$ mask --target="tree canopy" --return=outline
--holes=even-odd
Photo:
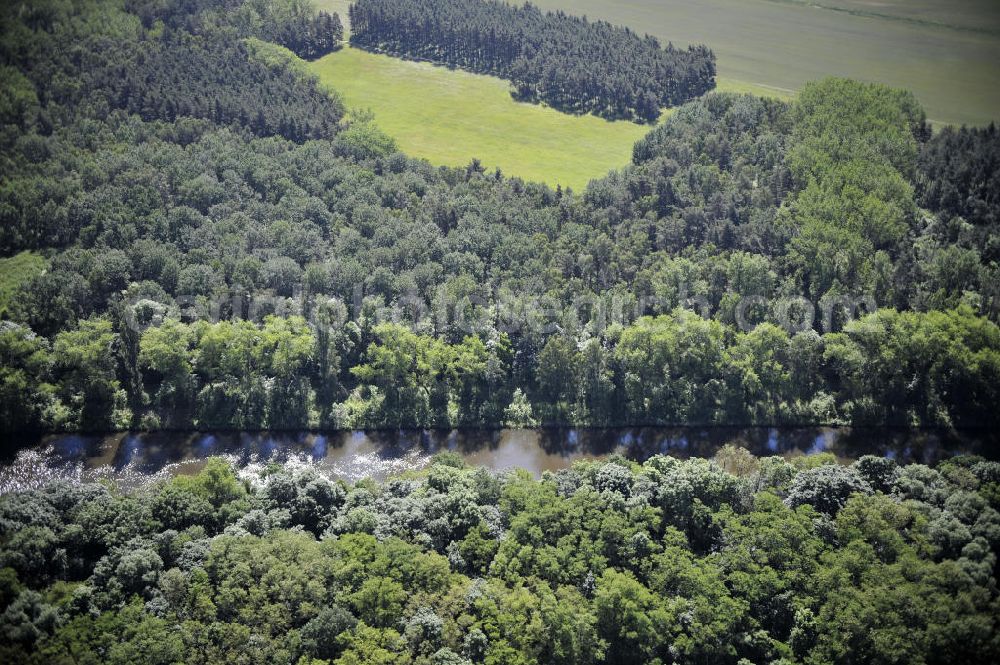
[[[640,465],[620,458],[584,462],[537,480],[517,471],[496,474],[441,455],[427,470],[379,483],[343,484],[300,465],[237,473],[217,459],[196,475],[166,479],[126,494],[102,484],[55,483],[0,498],[0,654],[7,663],[209,663],[258,662],[299,664],[626,663],[905,663],[992,662],[999,656],[996,569],[1000,533],[998,464],[973,457],[954,458],[934,468],[868,456],[843,467],[825,457],[761,458],[730,448],[715,460],[654,457]],[[724,471],[737,456],[743,463]]]
[[[833,78],[809,84],[792,103],[734,94],[708,94],[684,104],[634,146],[632,163],[576,192],[506,177],[474,161],[464,168],[437,167],[406,157],[364,112],[345,117],[341,103],[304,73],[296,61],[312,37],[328,20],[306,2],[84,2],[5,4],[2,15],[0,145],[0,252],[5,258],[0,349],[0,428],[10,431],[185,427],[264,428],[433,426],[711,424],[842,424],[995,427],[998,269],[988,183],[997,170],[994,129],[929,132],[913,95],[875,84]],[[637,40],[620,29],[481,2],[488,12],[503,11]]]

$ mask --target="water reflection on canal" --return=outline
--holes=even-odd
[[[197,472],[211,456],[223,456],[239,467],[291,461],[314,465],[326,474],[353,481],[365,477],[382,478],[425,466],[436,451],[451,450],[460,453],[469,464],[496,469],[522,468],[536,475],[569,466],[577,459],[602,456],[616,452],[641,461],[659,452],[679,457],[710,457],[726,443],[745,447],[757,455],[793,455],[829,451],[846,461],[868,453],[892,457],[902,462],[915,461],[929,463],[959,453],[976,453],[995,459],[1000,451],[1000,436],[991,432],[946,433],[922,430],[837,428],[649,428],[597,429],[498,429],[414,430],[277,433],[261,432],[187,432],[119,433],[104,435],[55,435],[11,441],[5,448],[14,451],[0,461],[0,493],[37,485],[54,477],[81,481],[108,478],[128,488],[170,475]]]

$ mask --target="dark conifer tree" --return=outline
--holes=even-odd
[[[563,111],[654,122],[658,119],[662,107],[676,105],[714,88],[715,62],[713,53],[702,45],[677,50],[671,43],[664,49],[654,37],[637,35],[629,29],[559,13],[544,13],[530,4],[520,7],[493,0],[361,0],[351,6],[352,43],[364,48],[414,59],[425,59],[509,79],[513,85],[512,94],[519,99],[544,102]]]

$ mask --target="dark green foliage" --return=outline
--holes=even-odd
[[[253,24],[253,19],[229,15],[222,26],[208,19],[213,10],[184,16],[200,25],[190,32],[151,18],[145,23],[110,2],[80,3],[77,16],[57,13],[52,24],[36,28],[11,5],[4,11],[5,37],[2,55],[6,63],[23,71],[40,104],[36,121],[43,134],[51,133],[53,123],[62,124],[75,115],[104,118],[111,109],[122,109],[145,118],[172,121],[180,117],[207,118],[218,124],[239,126],[259,136],[280,135],[296,141],[332,136],[343,112],[338,103],[290,70],[275,68],[253,60],[240,37],[267,36],[266,29],[259,35],[233,26]],[[28,118],[15,107],[13,119],[24,125]],[[298,27],[282,22],[281,29],[297,34]],[[59,47],[69,41],[74,42],[74,51]]]
[[[919,188],[924,205],[952,216],[960,216],[978,226],[994,226],[1000,222],[1000,210],[995,194],[1000,186],[1000,133],[994,123],[985,128],[947,127],[936,133],[923,147],[918,162],[920,171]]]
[[[425,59],[505,78],[513,82],[515,97],[544,102],[563,111],[656,122],[663,106],[673,106],[703,94],[714,87],[715,67],[714,54],[703,45],[679,49],[670,44],[662,48],[656,39],[602,22],[594,22],[560,13],[544,13],[529,3],[522,7],[495,0],[361,0],[351,5],[352,44],[415,59]]]
[[[873,455],[865,455],[855,462],[854,467],[863,480],[868,483],[873,490],[885,493],[889,493],[894,486],[899,474],[899,468],[894,460]]]
[[[576,194],[486,172],[477,162],[458,170],[408,159],[361,113],[343,129],[340,106],[261,40],[301,31],[308,5],[277,2],[101,2],[5,9],[1,72],[9,93],[0,105],[0,252],[42,247],[48,267],[25,278],[8,300],[0,333],[0,429],[401,427],[686,424],[840,424],[996,427],[1000,365],[994,236],[981,183],[993,176],[991,131],[943,133],[930,139],[912,94],[835,78],[809,85],[792,105],[745,95],[713,94],[685,104],[635,146],[632,164]],[[980,202],[963,209],[932,192],[949,188]],[[950,164],[937,181],[928,175],[942,159]]]
[[[333,660],[340,654],[340,648],[337,639],[341,634],[352,630],[357,624],[357,620],[347,609],[337,606],[322,609],[301,628],[303,650],[310,656],[318,659]]]
[[[933,230],[946,242],[955,244],[951,254],[938,258],[934,265],[939,288],[949,290],[976,277],[977,265],[961,260],[969,254],[980,253],[984,259],[994,263],[1000,260],[1000,242],[997,231],[1000,220],[1000,205],[996,194],[1000,189],[1000,135],[995,124],[985,128],[944,128],[923,145],[919,156],[916,189],[922,205],[940,212],[942,222]]]
[[[872,489],[856,470],[833,464],[820,466],[803,471],[797,475],[788,490],[788,502],[793,508],[802,505],[809,505],[821,512],[832,515],[842,508],[853,493],[871,493]]]
[[[314,59],[340,48],[343,37],[343,27],[338,15],[315,11],[313,3],[300,0],[269,0],[265,2],[246,2],[240,0],[127,0],[126,8],[139,17],[146,28],[154,28],[160,23],[171,29],[199,34],[219,32],[230,38],[254,37],[284,46],[302,58]]]
[[[277,663],[524,664],[721,663],[992,662],[1000,655],[995,567],[1000,540],[1000,514],[989,505],[991,464],[979,458],[956,458],[934,469],[919,465],[897,467],[868,457],[849,468],[806,457],[793,465],[780,458],[756,459],[744,450],[741,475],[733,476],[709,460],[655,457],[640,465],[620,459],[588,461],[536,481],[519,472],[494,473],[455,465],[446,455],[424,472],[385,482],[341,486],[299,465],[244,473],[243,483],[219,459],[195,476],[174,478],[122,496],[102,486],[56,484],[0,498],[0,575],[0,651],[6,662],[31,663]],[[880,475],[885,490],[872,494],[861,474]],[[937,488],[918,497],[916,482]]]
[[[293,0],[76,0],[6,3],[0,13],[0,253],[38,247],[45,264],[6,296],[0,331],[0,429],[420,427],[491,424],[829,423],[999,427],[1000,335],[996,322],[996,130],[957,130],[930,137],[912,94],[835,78],[809,86],[792,105],[741,95],[710,95],[685,105],[635,146],[633,164],[575,194],[469,167],[437,169],[406,157],[363,114],[344,124],[342,108],[267,41],[311,59],[339,46],[340,20]],[[760,460],[730,447],[718,460],[591,461],[536,481],[518,472],[493,474],[442,454],[424,475],[348,486],[292,465],[242,477],[218,459],[199,472],[126,493],[101,485],[56,483],[0,498],[0,661],[15,663],[548,664],[997,662],[1000,658],[996,572],[1000,533],[1000,472],[995,462],[962,457],[934,469],[867,457],[846,468],[825,457]],[[493,3],[362,1],[355,33],[366,45],[499,74],[515,82],[518,94],[569,110],[643,119],[711,87],[715,64],[708,49],[676,50],[610,26]],[[852,322],[840,303],[852,297],[866,302]]]
[[[88,85],[106,94],[110,105],[138,115],[144,119],[172,121],[179,117],[206,118],[220,125],[234,125],[248,129],[258,136],[278,135],[296,142],[333,136],[341,116],[341,108],[324,93],[292,71],[276,69],[255,61],[242,43],[231,44],[210,37],[192,36],[182,32],[165,32],[161,38],[136,42],[133,50],[107,54],[107,61],[96,65]]]

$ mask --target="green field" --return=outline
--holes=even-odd
[[[707,44],[716,52],[721,79],[794,91],[810,80],[835,75],[880,82],[912,90],[926,108],[929,118],[937,122],[983,124],[1000,119],[1000,0],[696,0],[534,0],[537,6],[610,21],[681,44],[696,42]]]
[[[780,0],[624,0],[610,4],[602,0],[538,0],[539,6],[611,21],[679,43],[707,42],[719,58],[718,89],[789,99],[805,82],[833,74],[877,81],[914,90],[934,123],[983,124],[1000,117],[1000,48],[1000,12],[996,0]],[[504,80],[347,48],[307,65],[327,85],[339,93],[350,109],[372,111],[378,126],[395,138],[403,151],[441,165],[463,165],[476,158],[511,175],[580,189],[592,179],[629,162],[632,144],[650,128],[626,122],[608,122],[592,116],[572,117],[537,105],[514,102]],[[322,9],[339,12],[346,25],[349,0],[318,0]]]
[[[650,130],[650,126],[626,122],[610,122],[594,116],[572,116],[538,105],[513,101],[508,83],[499,79],[347,48],[309,64],[324,84],[339,92],[350,109],[370,109],[378,126],[397,141],[401,149],[409,155],[425,158],[435,165],[465,165],[477,157],[487,168],[499,167],[505,174],[581,190],[591,179],[604,176],[609,170],[629,164],[633,143]]]
[[[371,109],[379,127],[395,138],[405,152],[440,165],[464,165],[476,157],[489,167],[499,167],[506,173],[528,179],[581,189],[591,180],[630,162],[632,145],[651,128],[626,122],[610,122],[591,116],[573,117],[536,105],[515,102],[510,96],[508,83],[496,78],[346,48],[308,65],[324,83],[339,93],[351,109]],[[719,78],[719,89],[789,99],[792,91],[771,86]],[[317,3],[322,9],[338,12],[347,27],[348,0],[322,0]]]
[[[795,96],[795,91],[790,89],[742,81],[719,76],[716,80],[716,91],[749,94],[755,95],[761,97],[769,97],[779,99],[783,101],[791,101]]]

